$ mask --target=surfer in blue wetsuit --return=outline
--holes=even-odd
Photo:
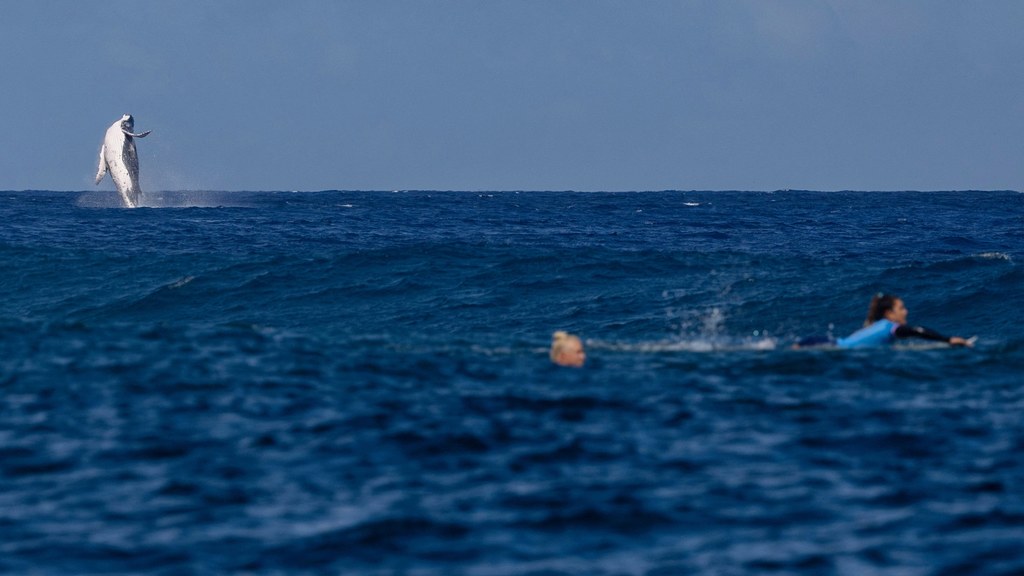
[[[899,339],[916,338],[947,343],[952,346],[973,346],[974,339],[966,339],[959,337],[949,337],[930,329],[918,326],[911,326],[906,324],[908,312],[902,300],[897,296],[879,293],[871,301],[864,327],[845,338],[839,338],[834,344],[840,348],[864,348],[890,345]],[[832,343],[818,339],[809,339],[796,344],[798,348]]]

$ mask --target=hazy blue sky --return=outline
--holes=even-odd
[[[1017,0],[703,0],[517,0],[98,1],[78,0],[37,2],[0,0],[0,125],[3,129],[0,189],[91,190],[104,129],[127,111],[136,115],[136,129],[154,132],[139,144],[143,190],[458,189],[462,190],[849,189],[1024,189],[1024,2]]]

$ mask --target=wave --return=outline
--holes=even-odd
[[[665,340],[641,342],[621,342],[592,339],[585,340],[586,347],[590,350],[647,354],[657,354],[683,352],[694,352],[698,353],[719,352],[772,351],[780,348],[780,342],[774,338],[758,338],[752,339],[730,338],[719,338],[713,339],[697,338],[693,339]]]
[[[253,193],[243,192],[205,191],[168,191],[164,192],[144,192],[140,198],[138,208],[250,208],[259,205],[253,198]],[[122,201],[117,193],[105,191],[91,191],[80,193],[74,202],[76,206],[82,208],[124,208]]]
[[[985,252],[983,253],[976,254],[972,256],[977,259],[986,260],[1000,260],[1013,263],[1013,258],[1009,254],[1002,252]]]

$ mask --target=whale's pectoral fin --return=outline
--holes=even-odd
[[[126,135],[131,137],[142,138],[150,134],[151,130],[136,134],[123,129],[122,128],[122,132]]]
[[[107,172],[108,167],[105,158],[105,144],[101,146],[99,157],[99,161],[98,170],[95,179],[95,184],[99,184]]]

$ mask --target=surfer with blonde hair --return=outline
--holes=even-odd
[[[577,336],[560,330],[553,333],[550,357],[552,362],[559,366],[576,367],[582,367],[586,359],[586,356],[581,339]]]

